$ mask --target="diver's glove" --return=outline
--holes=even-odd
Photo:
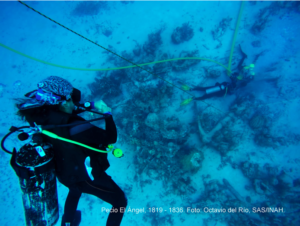
[[[94,180],[94,178],[91,172],[92,170],[92,168],[90,164],[90,157],[88,156],[85,160],[85,167],[89,176],[92,181]]]
[[[101,100],[100,100],[96,102],[95,101],[94,105],[96,109],[102,113],[104,113],[111,112],[111,108],[110,108]]]

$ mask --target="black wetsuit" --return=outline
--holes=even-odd
[[[127,205],[127,200],[125,194],[111,178],[105,172],[109,166],[106,153],[101,153],[73,144],[48,137],[43,135],[45,141],[52,143],[54,152],[56,168],[56,174],[59,181],[70,189],[65,203],[64,214],[62,225],[66,222],[73,222],[79,199],[82,193],[92,194],[106,202],[110,203],[114,208],[118,208],[118,213],[110,213],[107,222],[106,226],[119,226],[123,216],[124,210]],[[95,148],[105,150],[105,146],[116,142],[117,138],[117,129],[111,115],[109,118],[105,119],[106,123],[106,129],[104,130],[90,124],[84,124],[73,127],[60,127],[49,130],[59,136],[85,144]],[[75,112],[71,115],[60,111],[49,111],[46,115],[37,118],[33,117],[27,120],[32,124],[35,122],[39,125],[55,125],[68,124],[80,121],[85,121],[84,119],[76,115],[81,112]],[[91,180],[85,168],[84,161],[89,155],[91,160],[92,174],[95,180]]]
[[[79,182],[69,187],[69,193],[65,203],[64,216],[65,222],[71,222],[74,217],[81,194],[84,193],[94,195],[106,202],[111,204],[113,209],[118,209],[117,213],[110,213],[107,222],[106,226],[116,226],[120,225],[127,204],[127,200],[124,193],[105,171],[109,166],[107,158],[107,154],[99,153],[94,151],[86,150],[86,151],[91,158],[92,173],[94,177],[93,181],[89,179],[85,181]],[[106,131],[90,124],[83,124],[70,128],[70,135],[71,139],[87,145],[96,146],[102,145],[103,147],[116,142],[117,136],[117,131],[112,116],[106,120]],[[70,118],[69,123],[78,122],[78,116],[74,116]]]

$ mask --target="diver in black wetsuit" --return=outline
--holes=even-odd
[[[70,189],[65,203],[64,214],[61,225],[64,226],[78,226],[81,219],[81,212],[76,210],[81,194],[85,193],[93,195],[112,205],[112,210],[109,215],[107,221],[107,226],[120,226],[125,209],[127,205],[127,200],[125,194],[106,172],[110,165],[107,159],[107,153],[99,153],[83,147],[55,139],[43,135],[43,140],[52,144],[54,152],[56,176],[60,182]],[[80,91],[72,87],[70,83],[64,79],[56,76],[51,76],[38,83],[38,89],[25,95],[28,99],[22,99],[17,106],[19,110],[17,114],[34,126],[34,122],[40,125],[59,125],[68,124],[85,121],[83,118],[78,116],[84,110],[77,110],[73,102],[80,102]],[[99,148],[105,150],[108,144],[112,144],[116,142],[117,138],[117,130],[112,116],[110,112],[106,112],[107,117],[105,118],[106,126],[105,130],[87,123],[70,127],[59,127],[49,130],[59,136],[79,142],[90,146],[94,148]],[[99,106],[91,104],[90,109],[94,107],[98,109],[104,105]],[[77,94],[75,98],[75,90]],[[89,171],[91,166],[92,171]]]
[[[217,83],[213,86],[203,87],[195,87],[188,90],[193,91],[200,91],[204,94],[203,95],[199,97],[194,97],[191,99],[196,100],[202,100],[207,99],[213,97],[221,97],[226,95],[227,94],[232,94],[238,89],[247,85],[247,84],[254,79],[252,68],[253,69],[254,65],[251,64],[250,67],[244,67],[243,65],[244,61],[247,57],[247,56],[242,50],[240,45],[240,50],[242,54],[242,58],[239,63],[237,67],[237,72],[235,72],[230,76],[231,82],[227,82]],[[250,71],[250,74],[247,72]]]

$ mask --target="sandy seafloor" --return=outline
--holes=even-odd
[[[300,43],[298,39],[300,34],[300,18],[299,9],[293,11],[286,9],[278,14],[269,16],[266,26],[259,34],[254,34],[249,30],[258,17],[259,10],[268,6],[273,2],[258,2],[254,4],[246,1],[236,40],[232,68],[234,69],[241,56],[238,50],[239,43],[248,57],[244,64],[251,64],[256,55],[264,51],[255,64],[255,79],[236,94],[207,100],[203,102],[193,102],[181,108],[180,103],[191,96],[175,88],[172,99],[167,101],[168,106],[158,110],[160,117],[167,117],[176,113],[182,124],[189,126],[195,116],[201,115],[207,103],[218,109],[211,108],[210,112],[214,114],[220,110],[226,114],[238,95],[253,94],[257,100],[268,107],[272,124],[270,130],[274,136],[280,136],[291,142],[287,145],[277,145],[276,148],[258,145],[253,139],[255,131],[246,122],[239,118],[232,126],[232,130],[243,131],[235,148],[227,154],[233,163],[239,164],[245,160],[263,167],[266,162],[280,171],[285,170],[292,183],[291,194],[297,204],[300,200],[298,193],[292,192],[298,185],[300,156],[299,151],[299,140],[289,136],[300,134],[299,66],[300,54]],[[227,66],[233,36],[241,2],[135,2],[126,4],[119,2],[108,2],[109,9],[101,9],[97,15],[76,16],[71,13],[79,2],[26,2],[32,7],[69,28],[119,54],[123,51],[131,53],[137,42],[141,45],[147,41],[148,35],[164,27],[161,33],[162,43],[155,53],[167,53],[175,58],[184,50],[188,51],[199,50],[198,56],[216,60]],[[211,180],[218,180],[221,184],[224,177],[242,197],[251,197],[251,206],[257,206],[264,200],[277,195],[258,194],[254,189],[244,189],[252,183],[244,174],[238,166],[235,170],[230,163],[220,168],[221,160],[220,152],[202,140],[202,135],[198,129],[190,131],[186,142],[204,153],[203,165],[196,173],[191,175],[192,185],[196,190],[194,194],[189,193],[179,196],[164,188],[160,178],[152,179],[152,184],[148,184],[141,189],[138,181],[133,181],[137,171],[133,162],[135,155],[139,155],[138,148],[119,139],[115,146],[122,148],[125,153],[124,159],[117,159],[109,154],[110,167],[107,172],[121,188],[131,185],[133,190],[128,195],[128,208],[144,208],[147,212],[147,203],[156,208],[163,207],[167,212],[155,215],[158,220],[168,214],[172,216],[173,224],[159,220],[157,224],[151,223],[151,214],[126,213],[123,219],[122,225],[144,226],[153,225],[212,225],[216,226],[227,225],[226,217],[216,214],[205,213],[199,214],[168,213],[170,207],[189,207],[191,202],[195,208],[206,190],[201,177],[209,174]],[[23,53],[51,63],[78,68],[102,68],[117,67],[108,61],[106,51],[62,28],[17,2],[0,2],[0,42]],[[87,97],[91,92],[87,85],[94,81],[97,72],[62,69],[31,60],[1,47],[0,53],[1,77],[0,131],[3,137],[12,125],[19,126],[24,125],[15,114],[16,110],[12,98],[22,97],[25,93],[36,88],[37,82],[50,75],[61,76],[68,80]],[[25,225],[20,188],[17,177],[9,164],[10,155],[1,151],[0,225]],[[181,72],[171,72],[163,78],[178,85],[182,82],[191,86],[198,84],[205,86],[213,85],[217,82],[229,81],[224,69],[213,63],[203,61]],[[101,207],[110,208],[110,205],[91,196],[83,195],[77,208],[82,211],[82,225],[105,225],[107,214],[101,211]],[[194,30],[194,36],[188,41],[176,45],[170,40],[173,30],[187,21]],[[229,27],[219,39],[223,45],[216,49],[219,42],[213,39],[211,31],[217,27],[222,18],[232,17]],[[63,208],[68,189],[58,182],[58,192],[60,219],[56,225],[60,225]],[[221,76],[215,79],[209,78],[203,82],[203,70],[212,67],[222,71]],[[113,33],[107,37],[100,32],[103,26],[111,27]],[[299,207],[292,213],[281,214],[289,221],[291,216],[299,214]],[[252,41],[261,41],[261,47],[253,47]],[[11,149],[16,139],[8,141],[7,146]],[[141,173],[140,179],[149,179],[147,173]],[[283,203],[286,212],[290,212],[288,203]],[[118,135],[129,136],[121,128]],[[131,97],[124,90],[124,100]],[[119,113],[124,110],[121,106],[115,111]],[[276,225],[266,222],[256,225]],[[270,80],[278,77],[276,85]]]

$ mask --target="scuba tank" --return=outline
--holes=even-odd
[[[115,157],[120,158],[124,155],[121,149],[114,149],[111,145],[106,151],[100,150],[72,140],[60,137],[53,133],[44,129],[52,129],[58,127],[69,127],[104,119],[110,116],[97,112],[88,110],[82,107],[78,107],[79,109],[89,111],[98,114],[103,115],[103,117],[77,123],[61,125],[43,125],[45,126],[35,125],[34,127],[28,126],[19,127],[19,128],[12,126],[9,133],[3,137],[1,144],[1,148],[7,153],[12,155],[10,163],[15,172],[19,178],[20,186],[22,193],[22,197],[25,214],[26,226],[54,226],[59,218],[57,190],[54,161],[54,154],[51,144],[44,142],[41,134],[57,139],[87,148],[91,150],[103,153],[107,153],[112,152]],[[13,152],[11,152],[5,148],[4,143],[7,137],[16,132],[19,132],[18,138],[22,141],[30,141],[21,147],[18,152],[14,147]]]
[[[225,86],[223,85],[219,85],[221,86],[217,86],[209,88],[205,90],[206,95],[212,94],[213,93],[218,92],[225,89]]]
[[[18,152],[14,149],[10,163],[19,178],[19,180],[22,196],[23,205],[25,214],[26,226],[54,226],[59,218],[58,200],[56,179],[54,166],[52,144],[44,143],[42,137],[38,134],[31,135],[23,132],[18,135],[19,140],[26,140],[26,136],[30,141],[30,142],[22,146]],[[11,133],[16,132],[17,127],[11,127]],[[1,145],[3,145],[4,140],[3,138]]]

